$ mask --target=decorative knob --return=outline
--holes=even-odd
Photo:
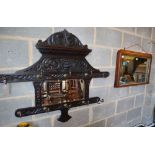
[[[4,85],[5,84],[7,84],[7,81],[5,77],[3,80]]]
[[[69,75],[65,74],[62,76],[66,77]]]
[[[86,76],[88,76],[88,73],[83,74]]]
[[[22,116],[20,111],[18,111],[17,114],[20,118]]]
[[[68,108],[68,105],[66,104],[63,105],[65,106],[63,107]]]
[[[41,76],[38,74],[36,77],[39,79]]]

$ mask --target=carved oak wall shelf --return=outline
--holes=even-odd
[[[35,107],[29,107],[16,110],[15,114],[17,117],[21,117],[43,113],[57,110],[61,110],[61,115],[58,120],[62,122],[68,121],[72,117],[68,115],[68,110],[73,107],[81,106],[99,102],[101,98],[97,97],[89,98],[89,85],[92,78],[98,78],[103,77],[105,78],[109,76],[109,72],[100,72],[99,70],[95,69],[89,64],[85,58],[91,51],[87,46],[82,44],[78,38],[74,35],[65,30],[64,31],[55,33],[48,38],[44,41],[39,40],[35,47],[41,52],[42,56],[38,62],[27,68],[23,70],[18,71],[13,74],[0,74],[0,83],[22,82],[31,81],[33,82],[35,90]]]

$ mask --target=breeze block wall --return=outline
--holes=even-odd
[[[146,28],[139,27],[137,28],[133,27],[129,28],[104,28],[100,27],[96,28],[86,27],[80,27],[74,28],[68,27],[67,30],[77,36],[81,40],[83,44],[88,44],[89,48],[93,49],[87,58],[88,62],[94,67],[99,69],[102,71],[110,71],[110,75],[107,79],[101,78],[92,80],[90,86],[90,97],[97,96],[106,101],[100,104],[95,104],[87,106],[83,106],[71,109],[69,112],[72,117],[68,122],[64,123],[58,122],[57,119],[60,113],[59,111],[36,115],[23,118],[17,118],[14,114],[16,109],[25,107],[34,106],[35,103],[34,98],[34,89],[31,82],[15,83],[4,85],[6,84],[0,84],[0,126],[15,126],[20,122],[24,121],[29,122],[34,126],[38,126],[42,127],[51,126],[61,127],[66,126],[99,126],[103,127],[105,126],[109,127],[118,126],[134,126],[140,123],[147,125],[151,124],[153,121],[153,116],[155,96],[155,58],[154,60],[155,52],[155,45],[153,41],[155,42],[155,28],[150,27]],[[39,39],[44,40],[53,33],[64,29],[65,28],[52,27],[39,28],[32,27],[34,28],[12,28],[10,27],[6,28],[0,27],[0,73],[12,73],[16,71],[30,66],[40,58],[40,53],[36,50],[35,45]],[[121,88],[113,88],[114,83],[116,56],[118,49],[130,46],[134,44],[138,44],[141,46],[135,46],[128,48],[131,50],[142,51],[141,45],[145,51],[152,53],[153,57],[150,84],[146,85]]]

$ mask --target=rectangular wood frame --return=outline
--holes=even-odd
[[[120,87],[124,87],[133,86],[140,85],[149,84],[150,77],[151,67],[152,59],[152,55],[148,53],[138,52],[128,50],[120,49],[117,53],[116,62],[115,77],[114,87],[116,88]],[[132,84],[120,85],[120,69],[122,62],[122,55],[126,55],[133,56],[141,58],[150,58],[150,64],[149,71],[148,80],[147,82],[139,83]]]

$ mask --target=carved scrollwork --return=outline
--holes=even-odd
[[[33,73],[37,74],[38,73],[46,74],[47,73],[58,73],[56,72],[63,73],[67,73],[71,72],[76,73],[80,73],[87,72],[96,71],[86,60],[82,58],[83,59],[77,59],[73,57],[68,59],[66,58],[61,58],[57,59],[50,56],[46,57],[42,57],[37,63],[30,67],[25,70],[19,71],[15,73],[21,74],[22,73],[28,74]]]
[[[48,72],[55,71],[59,69],[60,69],[60,64],[59,60],[55,59],[47,58],[43,60],[41,66],[43,66],[39,69],[42,69],[42,72],[47,71]]]
[[[52,34],[50,37],[49,36],[45,42],[39,41],[38,44],[38,48],[39,46],[39,45],[43,45],[43,44],[47,46],[57,46],[70,47],[74,47],[85,48],[88,46],[84,46],[81,42],[76,36],[71,33],[70,33],[66,30]]]

